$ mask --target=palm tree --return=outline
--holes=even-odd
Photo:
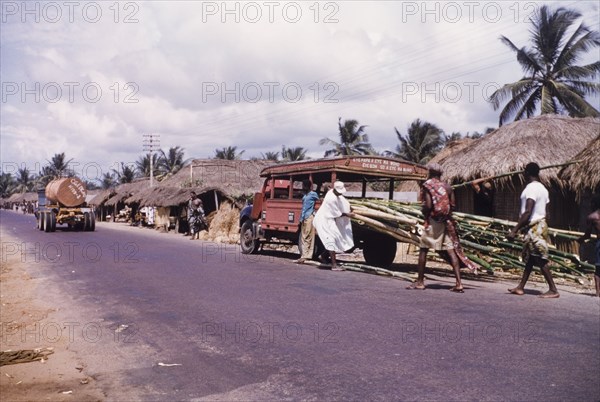
[[[244,150],[238,153],[237,152],[237,146],[228,146],[228,147],[220,149],[221,150],[217,149],[215,151],[215,159],[233,160],[237,160],[241,158],[241,155],[245,152]]]
[[[155,178],[160,176],[159,165],[160,159],[158,153],[147,153],[147,154],[139,158],[135,163],[137,171],[139,176],[144,177],[150,177],[151,165],[150,161],[152,160],[152,167],[153,175]]]
[[[59,154],[55,154],[48,163],[47,167],[50,169],[46,170],[52,177],[54,179],[69,175],[68,169],[68,165],[73,159],[66,160],[65,152]]]
[[[16,174],[16,186],[15,191],[17,192],[24,193],[32,190],[34,186],[35,182],[34,183],[34,178],[30,173],[30,171],[26,168],[19,168]]]
[[[286,148],[282,145],[282,152],[281,150],[282,159],[285,161],[298,161],[305,160],[306,156],[307,150],[302,147]]]
[[[56,178],[53,168],[49,165],[47,165],[42,167],[41,171],[39,172],[36,180],[38,188],[45,188],[48,183]]]
[[[169,148],[168,154],[161,150],[160,151],[159,164],[159,168],[161,175],[166,176],[172,175],[178,172],[185,164],[189,162],[190,159],[184,160],[184,149],[178,146]]]
[[[116,182],[115,181],[114,175],[108,172],[107,172],[103,174],[101,182],[101,188],[104,189],[108,189],[115,186]]]
[[[118,182],[122,184],[125,183],[131,183],[135,177],[135,169],[133,166],[125,164],[126,163],[121,162],[121,165],[119,170],[112,169],[117,178]]]
[[[338,124],[340,141],[339,143],[328,138],[324,138],[319,141],[319,145],[331,144],[333,148],[326,151],[324,155],[326,157],[330,156],[349,155],[367,155],[373,153],[373,148],[369,142],[368,135],[364,133],[364,129],[368,126],[359,126],[358,120],[345,120],[344,125],[341,124],[341,117],[339,117]]]
[[[0,174],[0,197],[5,198],[9,196],[14,192],[14,188],[15,184],[13,176],[10,173],[4,172]]]
[[[505,36],[501,36],[501,41],[517,54],[517,59],[525,74],[519,81],[507,84],[495,91],[490,98],[494,110],[498,109],[501,103],[510,98],[502,110],[499,119],[500,126],[514,115],[514,121],[533,116],[539,108],[542,114],[567,114],[574,117],[600,116],[599,112],[583,98],[587,95],[594,95],[600,93],[600,84],[593,81],[600,71],[600,60],[584,66],[574,65],[585,52],[600,45],[600,34],[580,24],[568,38],[566,33],[582,15],[576,11],[559,8],[553,12],[546,6],[542,6],[532,17],[531,43],[532,48],[523,47],[519,48]]]
[[[267,152],[263,154],[261,152],[262,159],[265,160],[277,162],[279,162],[279,152]]]
[[[403,136],[395,127],[395,131],[400,144],[396,146],[395,152],[387,151],[384,153],[388,156],[400,158],[417,163],[423,164],[428,162],[443,146],[444,140],[442,136],[443,132],[438,127],[433,124],[416,119],[412,122],[407,131],[407,137]]]

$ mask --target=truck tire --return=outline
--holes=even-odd
[[[44,231],[47,232],[54,232],[56,228],[56,217],[54,213],[55,212],[49,211],[44,214],[45,215],[44,224]]]
[[[90,213],[90,231],[95,231],[95,215],[94,213]]]
[[[45,227],[45,212],[41,211],[38,214],[38,228],[40,231],[44,231]]]
[[[366,238],[363,251],[363,255],[367,264],[378,267],[385,268],[389,267],[393,262],[396,254],[397,246],[397,242],[394,238],[384,235],[374,234]]]
[[[90,219],[90,215],[88,212],[84,212],[83,214],[84,218],[83,223],[83,231],[90,231],[91,224]]]
[[[253,238],[253,222],[250,220],[246,220],[242,225],[240,232],[240,243],[242,254],[253,254],[257,253],[260,246],[260,241]]]

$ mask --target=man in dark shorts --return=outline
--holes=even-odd
[[[586,223],[586,229],[584,234],[578,240],[578,242],[582,243],[591,237],[592,231],[597,235],[595,250],[595,273],[594,277],[595,281],[596,296],[600,298],[600,194],[596,194],[592,199],[592,213],[587,216]]]

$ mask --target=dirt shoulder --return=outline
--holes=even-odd
[[[104,400],[105,396],[95,379],[87,374],[85,359],[70,349],[70,330],[58,318],[58,311],[65,306],[55,305],[44,299],[46,279],[32,278],[18,256],[10,257],[2,249],[2,256],[0,278],[0,323],[1,327],[0,342],[2,351],[8,351],[44,349],[52,352],[47,359],[1,366],[0,373],[1,401],[97,401]],[[3,233],[2,243],[4,247],[9,244],[15,244]]]

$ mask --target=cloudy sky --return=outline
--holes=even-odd
[[[503,83],[517,80],[523,75],[513,53],[497,39],[504,34],[519,46],[527,45],[529,16],[543,4],[578,9],[588,27],[600,26],[597,0],[544,2],[504,1],[339,1],[257,2],[151,1],[41,2],[1,1],[1,159],[4,172],[24,166],[35,172],[54,154],[65,151],[89,180],[122,162],[132,163],[142,155],[142,135],[160,134],[161,147],[183,146],[187,157],[212,157],[216,148],[236,145],[246,158],[281,149],[281,145],[305,147],[313,158],[322,156],[326,148],[317,144],[322,137],[337,138],[337,118],[358,120],[366,129],[376,150],[393,149],[397,143],[394,126],[404,133],[410,122],[417,118],[436,124],[447,133],[480,131],[497,126],[498,113],[486,102],[486,96]],[[599,59],[597,51],[582,63]]]

